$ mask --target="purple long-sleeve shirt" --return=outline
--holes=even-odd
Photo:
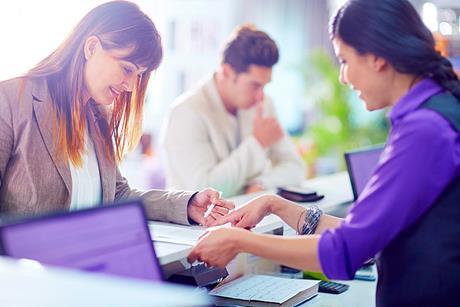
[[[326,276],[335,279],[352,279],[356,270],[367,260],[374,256],[393,240],[401,231],[409,226],[431,207],[446,187],[460,172],[460,139],[458,134],[447,120],[436,112],[428,109],[417,108],[430,97],[444,91],[433,79],[424,79],[404,95],[394,106],[389,115],[392,127],[384,150],[380,158],[376,171],[342,223],[340,227],[325,232],[321,235],[318,250],[321,267]]]

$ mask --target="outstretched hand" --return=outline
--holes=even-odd
[[[271,213],[270,208],[270,196],[266,195],[263,195],[248,202],[241,207],[231,213],[223,218],[223,222],[232,224],[232,226],[248,229],[254,228],[263,218]]]
[[[223,268],[233,259],[234,259],[239,252],[238,245],[243,236],[247,235],[248,231],[246,230],[235,228],[218,228],[207,232],[203,235],[195,246],[190,252],[187,258],[189,263],[193,263],[196,261],[204,262],[208,266],[215,266]]]
[[[207,227],[210,226],[220,225],[226,223],[225,216],[228,215],[229,211],[235,208],[233,201],[226,200],[221,198],[219,192],[211,188],[207,188],[199,192],[192,197],[189,202],[188,211],[188,217],[197,223]],[[205,215],[206,211],[213,204],[215,205],[206,217]]]

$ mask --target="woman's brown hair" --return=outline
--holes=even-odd
[[[86,128],[86,115],[89,101],[83,101],[84,86],[83,71],[85,62],[84,45],[88,37],[95,36],[100,40],[102,46],[105,50],[132,48],[130,54],[122,59],[147,68],[146,72],[139,76],[132,92],[123,92],[114,102],[110,118],[107,118],[108,129],[104,133],[107,139],[106,146],[106,155],[119,163],[126,151],[134,149],[140,139],[142,127],[142,113],[147,86],[151,72],[159,66],[162,58],[161,38],[155,26],[149,17],[142,12],[137,5],[127,1],[112,1],[101,5],[90,11],[78,24],[62,44],[52,53],[26,74],[25,78],[45,78],[54,107],[56,128],[55,135],[58,150],[65,162],[69,160],[76,166],[81,166],[85,147],[84,140]]]

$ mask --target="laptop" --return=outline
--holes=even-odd
[[[344,154],[347,168],[353,193],[354,201],[356,201],[366,185],[375,170],[384,147],[383,145],[379,145],[379,146],[356,150],[356,151],[347,152]]]
[[[142,201],[138,200],[127,202],[76,211],[49,214],[0,225],[0,254],[16,258],[26,258],[36,260],[44,264],[76,269],[93,272],[97,272],[132,278],[154,281],[160,281],[164,280],[160,264],[154,250]]]

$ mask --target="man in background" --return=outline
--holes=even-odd
[[[271,80],[273,66],[277,63],[279,56],[278,49],[274,41],[265,33],[250,25],[243,25],[236,29],[224,48],[221,63],[214,74],[208,77],[205,81],[176,99],[163,126],[161,144],[164,151],[167,187],[173,189],[199,189],[203,187],[211,186],[221,191],[225,197],[254,192],[283,185],[295,185],[301,183],[305,174],[305,167],[292,142],[279,124],[271,99],[264,94],[264,88]]]

